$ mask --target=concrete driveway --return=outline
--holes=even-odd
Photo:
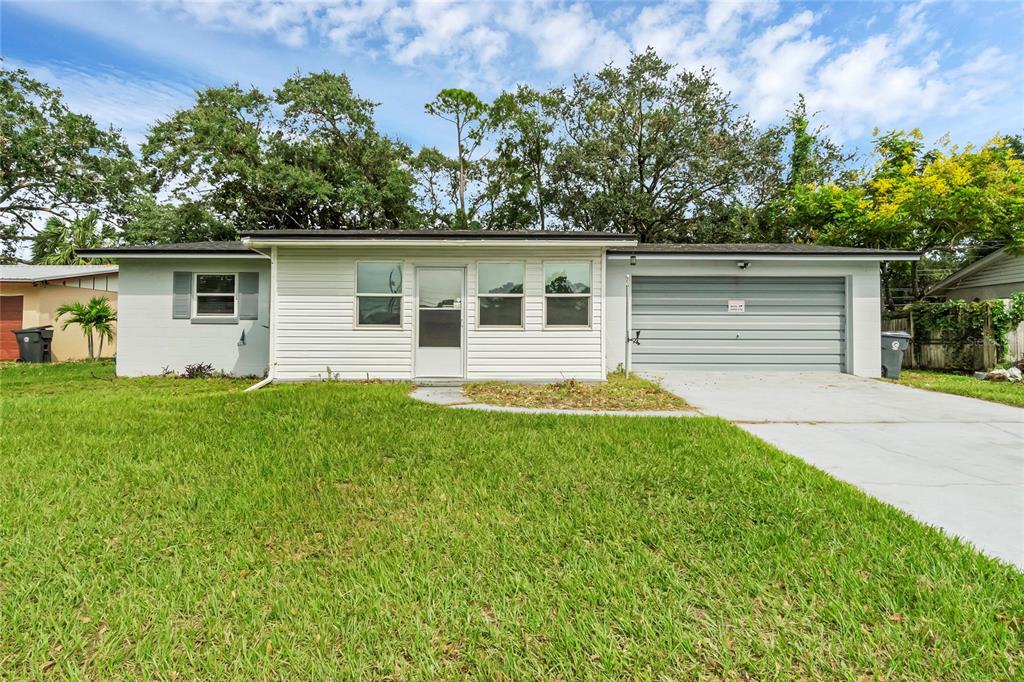
[[[921,390],[843,374],[678,372],[649,375],[705,413],[729,419],[753,434],[929,524],[966,539],[982,551],[1024,568],[1024,409],[962,397]]]

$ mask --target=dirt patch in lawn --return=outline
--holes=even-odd
[[[470,384],[464,387],[465,394],[476,402],[494,405],[539,408],[627,411],[670,411],[693,410],[685,400],[665,390],[655,383],[635,376],[626,377],[618,373],[610,374],[606,383],[592,383],[569,380],[551,384],[529,384],[490,382]]]

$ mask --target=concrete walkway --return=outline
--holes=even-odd
[[[619,411],[521,407],[503,406],[475,403],[463,393],[462,388],[458,386],[418,386],[409,395],[415,399],[428,403],[456,408],[498,412],[536,414],[549,414],[603,416],[664,417],[699,416],[697,411]]]
[[[1024,409],[959,396],[937,393],[841,374],[772,374],[680,372],[649,375],[705,413],[730,419],[747,431],[929,524],[966,539],[982,551],[1024,568]]]

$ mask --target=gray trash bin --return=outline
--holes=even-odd
[[[53,332],[52,327],[48,326],[12,330],[17,339],[19,348],[19,362],[47,363],[51,362],[51,347]]]
[[[904,354],[913,338],[907,332],[899,331],[882,331],[881,336],[882,362],[882,376],[888,378],[899,379]]]

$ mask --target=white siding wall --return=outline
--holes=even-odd
[[[603,249],[591,246],[559,247],[540,245],[533,247],[460,245],[456,247],[276,247],[277,296],[274,344],[276,362],[273,373],[277,380],[305,380],[326,377],[328,371],[337,378],[414,379],[415,267],[420,266],[453,266],[466,268],[466,379],[556,380],[570,377],[585,380],[603,380],[603,304],[602,297]],[[592,264],[592,327],[588,329],[543,329],[543,260],[589,260]],[[477,329],[477,264],[481,261],[523,261],[526,267],[524,330]],[[401,329],[355,327],[355,263],[359,260],[397,260],[403,262],[403,324]]]
[[[215,370],[239,376],[264,375],[268,368],[270,265],[267,259],[183,259],[170,260],[123,260],[120,265],[119,278],[117,341],[118,347],[116,364],[118,376],[157,375],[167,368],[178,373],[188,364],[200,362],[211,363]],[[172,319],[173,275],[174,271],[211,272],[259,272],[259,320],[241,320],[234,324],[193,324],[190,319]],[[244,330],[246,338],[244,345],[238,345]]]
[[[607,367],[610,371],[625,363],[627,326],[626,321],[626,275],[647,276],[667,275],[726,276],[844,277],[847,285],[846,357],[847,373],[874,378],[880,376],[881,354],[880,340],[881,316],[879,263],[870,261],[839,261],[751,260],[748,269],[739,270],[735,263],[743,258],[719,260],[701,260],[649,258],[640,255],[637,265],[631,267],[625,259],[610,259],[607,265],[607,339]]]

